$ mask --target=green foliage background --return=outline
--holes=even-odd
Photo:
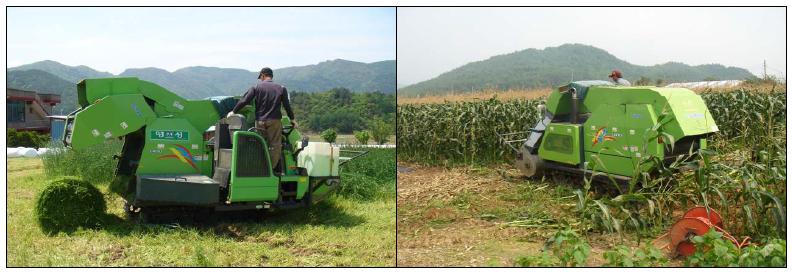
[[[14,147],[19,147],[38,148],[47,145],[51,137],[47,134],[41,134],[37,132],[33,131],[18,131],[15,129],[7,128],[7,147],[11,148]]]
[[[354,131],[369,129],[374,121],[383,120],[389,125],[395,125],[396,99],[395,94],[371,93],[354,93],[344,88],[336,88],[325,92],[315,93],[304,93],[298,92],[290,93],[292,106],[296,117],[303,127],[315,132],[320,132],[326,129],[335,128],[339,133],[350,134]],[[389,134],[395,134],[392,130]]]

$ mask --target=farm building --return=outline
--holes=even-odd
[[[53,107],[61,102],[60,95],[43,93],[17,89],[7,88],[6,98],[7,120],[7,128],[22,131],[35,131],[49,133],[51,128],[51,122],[49,117],[52,113]]]

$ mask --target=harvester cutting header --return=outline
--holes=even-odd
[[[116,172],[116,179],[110,189],[120,194],[127,200],[126,210],[133,214],[148,210],[191,207],[219,211],[253,209],[269,209],[307,206],[327,196],[340,182],[339,167],[350,158],[339,158],[340,151],[328,143],[308,142],[291,124],[288,117],[283,117],[281,165],[273,167],[269,153],[270,144],[255,130],[255,108],[249,105],[226,118],[239,99],[231,97],[220,97],[203,100],[187,100],[155,84],[135,78],[85,79],[78,84],[78,102],[81,108],[67,116],[63,140],[66,146],[74,148],[85,148],[116,138],[124,140]]]
[[[515,154],[515,165],[527,176],[540,176],[545,169],[549,169],[577,173],[603,172],[618,180],[628,180],[638,171],[643,172],[652,171],[654,162],[643,161],[652,156],[665,161],[672,161],[678,156],[697,152],[707,146],[706,137],[719,130],[702,98],[693,91],[681,88],[641,87],[615,86],[609,81],[579,81],[560,87],[553,91],[541,113],[540,121],[529,131],[499,135]],[[510,140],[519,135],[528,136],[524,139]]]

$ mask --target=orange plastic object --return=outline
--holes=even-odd
[[[751,238],[745,238],[741,243],[737,239],[723,229],[723,220],[720,214],[711,208],[707,212],[707,208],[702,206],[697,206],[690,209],[684,214],[682,219],[674,224],[668,234],[670,241],[669,245],[676,254],[685,257],[689,256],[696,252],[694,244],[690,241],[692,237],[702,235],[712,229],[722,233],[724,238],[732,242],[739,248],[746,246]]]
[[[710,230],[709,229],[714,227],[706,218],[696,217],[688,217],[680,220],[673,225],[669,233],[671,248],[679,255],[686,257],[692,255],[695,251],[695,246],[690,241],[691,237],[703,235]]]
[[[703,206],[698,206],[688,210],[683,216],[683,218],[698,217],[708,219],[710,223],[716,226],[723,228],[723,223],[721,215],[715,210],[710,208],[707,214],[707,208]]]

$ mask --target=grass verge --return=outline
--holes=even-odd
[[[394,266],[396,257],[395,244],[395,201],[393,197],[368,200],[358,200],[337,195],[307,210],[301,209],[273,213],[262,216],[242,214],[220,219],[214,224],[194,227],[171,225],[149,225],[132,223],[123,219],[121,198],[107,191],[107,185],[98,186],[108,202],[108,211],[111,219],[99,229],[81,229],[69,234],[62,233],[49,237],[38,227],[34,213],[35,197],[45,185],[46,178],[40,158],[8,159],[7,170],[7,266],[22,266]]]

